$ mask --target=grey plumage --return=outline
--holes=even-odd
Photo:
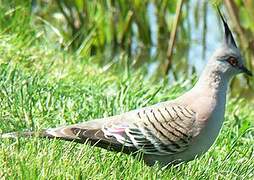
[[[216,50],[209,61],[195,86],[189,91],[174,100],[169,101],[156,104],[152,106],[135,110],[111,117],[93,120],[82,123],[60,127],[47,129],[37,134],[32,132],[16,133],[11,133],[3,134],[1,138],[8,137],[24,136],[27,137],[36,135],[40,137],[54,138],[81,143],[84,143],[88,141],[97,146],[116,151],[121,151],[126,153],[130,153],[140,151],[144,152],[144,160],[148,165],[152,165],[157,161],[163,165],[170,163],[176,163],[190,160],[202,154],[208,150],[215,140],[218,135],[222,125],[224,117],[226,98],[226,94],[228,83],[232,77],[239,73],[244,72],[249,75],[252,74],[244,67],[243,59],[226,22],[220,13],[225,29],[225,41],[222,47]]]

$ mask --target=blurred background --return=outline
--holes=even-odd
[[[25,16],[35,16],[33,23],[38,27],[43,28],[43,32],[56,46],[64,51],[70,51],[84,58],[98,64],[104,68],[109,69],[116,64],[126,66],[133,69],[144,68],[146,75],[152,81],[167,81],[168,83],[198,75],[202,70],[207,60],[215,49],[222,43],[223,33],[223,29],[215,7],[219,6],[230,26],[245,58],[247,67],[253,71],[254,67],[254,0],[232,0],[218,1],[192,0],[188,1],[184,0],[72,0],[46,0],[16,1],[0,0],[1,4],[0,10],[5,12],[0,19],[0,26],[7,27],[6,22],[10,23],[9,28],[5,28],[5,31],[13,31],[12,20],[14,16],[18,16],[18,20],[22,26],[22,20],[26,20]],[[231,95],[239,94],[246,97],[254,99],[253,91],[254,85],[254,81],[242,75],[233,80],[231,84]],[[25,4],[30,10],[24,12],[17,4]]]

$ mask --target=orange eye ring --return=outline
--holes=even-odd
[[[227,61],[233,66],[237,66],[238,64],[238,63],[237,59],[233,57],[229,57]]]

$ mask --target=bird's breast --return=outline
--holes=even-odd
[[[200,155],[204,153],[209,150],[209,149],[213,144],[218,136],[222,126],[224,118],[225,106],[223,103],[219,104],[215,103],[209,103],[214,105],[212,105],[207,107],[211,109],[206,111],[207,114],[204,114],[200,113],[198,118],[199,118],[198,123],[200,123],[200,127],[199,131],[197,135],[194,139],[192,144],[189,149],[192,154],[192,156]]]
[[[174,158],[179,158],[179,159],[183,158],[183,160],[187,161],[192,159],[204,153],[209,150],[209,149],[215,141],[220,131],[224,119],[225,105],[225,100],[227,100],[223,97],[217,98],[214,97],[216,96],[209,95],[203,96],[199,94],[192,99],[190,106],[196,113],[197,117],[196,118],[196,131],[194,135],[193,140],[189,147],[186,151],[181,154],[177,155],[178,156]]]

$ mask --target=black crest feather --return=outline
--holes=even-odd
[[[225,36],[225,43],[230,46],[231,45],[235,46],[233,47],[237,47],[237,46],[235,42],[234,38],[230,29],[228,25],[223,16],[218,7],[217,8],[218,12],[220,17],[222,21],[224,26]]]

